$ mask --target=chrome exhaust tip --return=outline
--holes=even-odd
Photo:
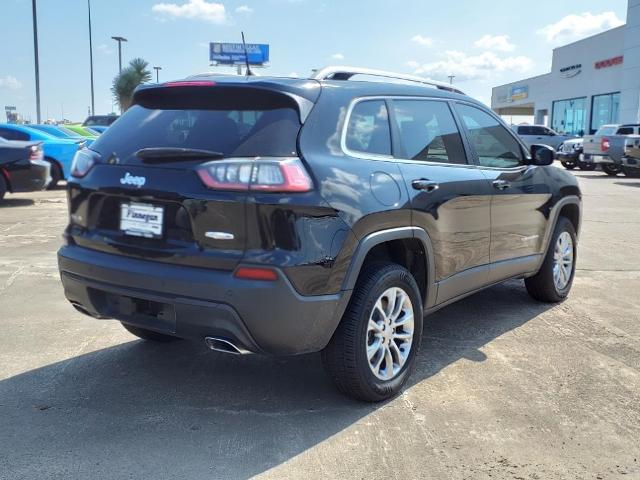
[[[244,355],[254,353],[245,349],[234,344],[228,340],[220,338],[214,337],[205,337],[205,343],[209,349],[219,352],[237,355]]]

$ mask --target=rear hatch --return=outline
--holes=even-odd
[[[199,82],[176,82],[138,91],[131,108],[85,151],[96,163],[81,180],[71,179],[69,191],[70,225],[68,231],[70,240],[84,247],[117,254],[179,264],[232,270],[242,257],[247,244],[246,205],[250,175],[253,183],[258,172],[252,165],[267,166],[279,162],[297,161],[297,139],[301,124],[301,113],[311,102],[288,91],[283,92],[251,84]],[[267,170],[260,172],[260,177],[270,174]]]

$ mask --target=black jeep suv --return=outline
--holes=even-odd
[[[182,81],[142,86],[135,92],[133,106],[90,147],[77,153],[68,187],[70,221],[57,259],[66,296],[77,310],[97,318],[116,318],[132,333],[144,339],[166,341],[179,337],[204,342],[212,349],[231,353],[289,355],[321,351],[324,364],[341,391],[363,400],[378,401],[396,394],[407,380],[420,347],[424,315],[483,288],[511,278],[523,278],[532,297],[549,303],[563,300],[572,286],[582,199],[576,180],[567,172],[551,166],[554,151],[542,145],[528,149],[492,111],[450,86],[403,75],[387,81],[370,81],[394,75],[387,72],[328,67],[307,80],[260,77],[198,76]]]

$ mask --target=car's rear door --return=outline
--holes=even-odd
[[[492,264],[490,276],[490,281],[495,282],[522,273],[529,272],[538,262],[547,221],[543,213],[543,206],[551,197],[551,189],[542,170],[549,167],[540,167],[526,164],[522,146],[512,134],[494,115],[478,106],[457,101],[455,108],[464,127],[478,167],[492,185],[490,259]]]
[[[412,211],[412,224],[422,228],[427,232],[433,245],[435,261],[435,272],[438,289],[436,304],[484,286],[488,280],[491,186],[480,170],[468,163],[463,141],[448,102],[441,99],[395,99],[389,101],[395,136],[394,151],[410,196]]]

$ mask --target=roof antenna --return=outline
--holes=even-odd
[[[247,48],[245,40],[244,32],[242,31],[241,31],[243,47],[244,49],[246,68],[246,75],[248,76],[252,76],[254,75],[250,68],[250,67]]]

